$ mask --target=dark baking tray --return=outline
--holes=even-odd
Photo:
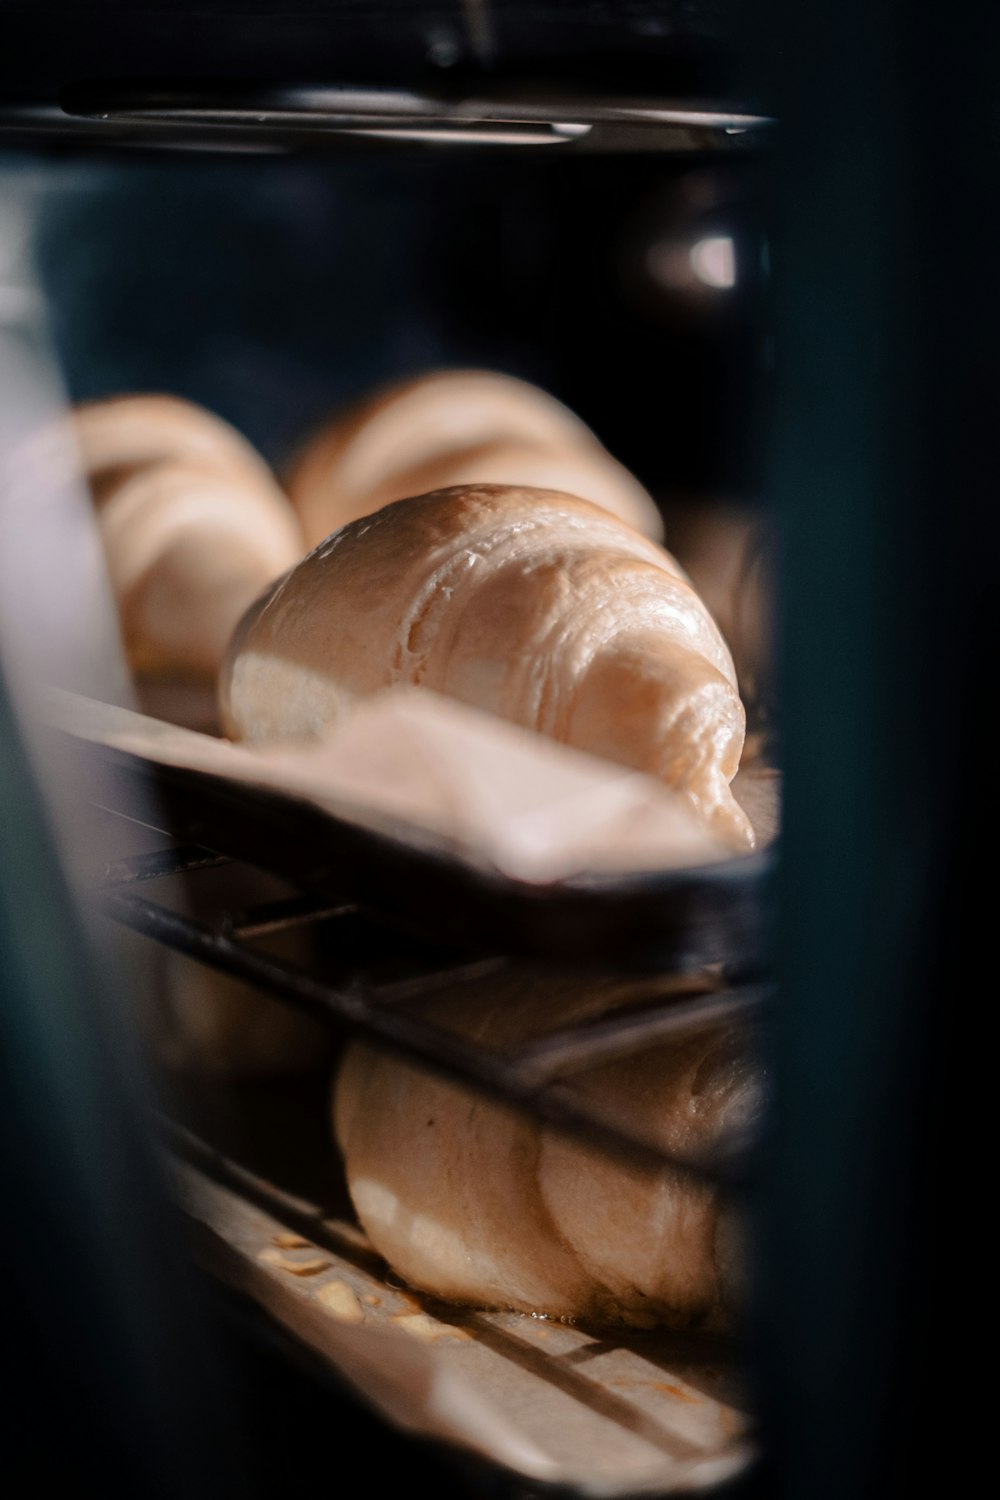
[[[355,903],[439,939],[517,956],[682,971],[720,963],[748,977],[765,967],[773,909],[777,846],[702,867],[637,874],[582,877],[536,885],[468,864],[428,841],[419,845],[348,822],[306,800],[198,771],[166,766],[55,730],[60,755],[73,757],[72,778],[89,800],[121,815],[161,828],[168,836],[246,862],[290,880],[298,889]]]

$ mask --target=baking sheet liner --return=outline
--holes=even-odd
[[[176,1163],[176,1190],[195,1231],[195,1253],[206,1269],[249,1298],[324,1359],[383,1417],[403,1430],[467,1450],[488,1463],[538,1484],[566,1486],[593,1500],[709,1490],[745,1470],[755,1454],[752,1427],[739,1386],[732,1346],[718,1334],[590,1330],[524,1314],[472,1311],[428,1300],[393,1282],[353,1221],[327,1216],[314,1204],[300,1201],[290,1223],[186,1163]]]
[[[423,689],[389,689],[358,705],[346,724],[326,739],[298,746],[250,747],[52,689],[44,707],[46,722],[64,731],[159,764],[205,772],[304,798],[344,820],[417,845],[438,844],[461,862],[524,882],[543,884],[588,875],[613,875],[705,867],[733,858],[733,852],[705,829],[684,800],[656,779],[571,749]],[[749,814],[766,842],[777,828],[773,790],[760,777],[749,775],[736,790],[750,796]]]

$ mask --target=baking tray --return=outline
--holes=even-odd
[[[777,844],[702,867],[627,874],[588,875],[543,883],[523,881],[464,862],[428,837],[418,842],[348,821],[302,797],[159,761],[59,729],[49,731],[58,755],[72,762],[72,775],[90,801],[145,824],[153,819],[169,837],[238,859],[290,880],[298,889],[355,903],[444,940],[527,957],[620,964],[632,969],[690,970],[710,964],[731,965],[746,975],[764,967],[773,913]],[[763,818],[773,826],[776,782],[767,767],[742,774],[746,789],[765,804]]]

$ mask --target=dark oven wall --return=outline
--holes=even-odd
[[[731,0],[437,0],[418,5],[406,0],[203,0],[1,0],[6,45],[0,64],[0,93],[23,97],[53,97],[60,87],[83,78],[155,77],[355,80],[408,83],[470,70],[523,77],[526,73],[692,95],[729,91],[738,50],[737,22],[742,8]]]
[[[524,376],[551,389],[581,414],[657,496],[746,497],[755,487],[759,405],[769,383],[769,350],[760,313],[765,251],[756,223],[756,163],[610,156],[559,160],[477,150],[474,154],[342,155],[326,159],[77,159],[41,163],[31,169],[37,193],[33,235],[36,262],[70,396],[77,400],[127,390],[167,390],[204,403],[236,423],[279,468],[310,429],[334,407],[385,380],[442,365],[484,365]],[[708,269],[697,275],[698,247],[709,247]]]

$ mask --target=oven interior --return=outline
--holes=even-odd
[[[736,632],[748,548],[772,549],[776,513],[784,597],[782,715],[773,669],[753,677],[749,724],[763,752],[799,770],[796,832],[781,850],[804,886],[781,880],[769,855],[740,872],[739,879],[576,893],[541,909],[520,893],[451,879],[434,861],[401,868],[398,856],[263,799],[42,733],[5,705],[7,870],[16,869],[20,904],[4,902],[13,1013],[31,1020],[16,1032],[12,1077],[33,1081],[24,1097],[14,1088],[9,1139],[25,1143],[10,1176],[18,1273],[34,1294],[12,1310],[27,1390],[48,1388],[66,1445],[45,1441],[35,1399],[25,1401],[24,1450],[53,1475],[98,1472],[124,1493],[272,1493],[277,1485],[350,1464],[367,1466],[373,1483],[429,1483],[463,1495],[765,1493],[776,1466],[793,1489],[823,1468],[797,1415],[823,1405],[858,1442],[840,1451],[844,1473],[864,1471],[875,1442],[864,1406],[899,1325],[878,1300],[888,1282],[883,1262],[829,1234],[834,1204],[848,1218],[866,1211],[898,1252],[900,1225],[873,1196],[895,1160],[913,1164],[913,1083],[894,1079],[899,1114],[853,1194],[836,1159],[847,1140],[857,1146],[888,1109],[865,1070],[899,1040],[885,955],[852,936],[887,885],[807,887],[819,838],[847,870],[874,843],[884,854],[906,819],[897,797],[880,845],[870,811],[885,788],[896,739],[877,708],[868,740],[858,714],[840,725],[839,758],[817,759],[829,706],[809,687],[808,649],[830,649],[838,611],[822,595],[845,581],[848,548],[815,480],[817,451],[837,470],[831,415],[776,393],[776,329],[794,376],[820,348],[829,358],[830,395],[856,414],[855,368],[830,329],[809,323],[816,281],[837,273],[787,184],[802,186],[809,155],[796,144],[773,166],[772,122],[729,104],[706,124],[686,100],[670,120],[618,118],[614,96],[553,86],[559,109],[494,90],[488,105],[314,90],[88,80],[42,106],[20,102],[10,110],[3,169],[12,438],[38,411],[119,391],[166,390],[212,408],[238,425],[279,470],[329,409],[387,379],[441,366],[497,368],[539,383],[577,411],[641,479],[664,512],[668,540]],[[761,1028],[784,1110],[772,1138],[736,1142],[723,1160],[646,1164],[700,1174],[752,1203],[762,1268],[754,1318],[740,1353],[751,1395],[740,1395],[766,1437],[750,1460],[714,1469],[689,1465],[675,1485],[596,1478],[593,1488],[486,1461],[445,1434],[409,1431],[358,1398],[312,1335],[301,1278],[270,1308],[224,1231],[226,1193],[299,1264],[318,1247],[349,1260],[342,1205],[324,1198],[323,1077],[252,1083],[156,1076],[143,1059],[133,999],[169,959],[221,970],[320,1021],[332,1049],[359,1029],[603,1149],[632,1154],[645,1148],[574,1108],[548,1084],[561,1070],[684,1026],[691,1011],[748,1016]],[[420,1032],[405,1009],[424,987],[517,962],[551,969],[578,963],[677,976],[669,1005],[629,1019],[625,1034],[555,1037],[556,1067],[473,1055]],[[856,582],[856,620],[834,661],[836,683],[865,657],[863,620],[882,645],[868,661],[858,700],[871,711],[932,547],[917,548],[889,624],[878,569]],[[89,697],[132,702],[93,638],[56,641],[54,677]],[[607,1385],[587,1386],[586,1366],[607,1352],[570,1336],[551,1377],[609,1418]],[[35,622],[4,620],[4,677],[19,705],[26,636],[49,647],[40,598]],[[881,559],[896,500],[866,510],[856,493],[839,508]],[[840,1133],[817,1118],[836,1094],[818,1051],[847,1060],[854,1104]],[[707,1346],[676,1351],[687,1374],[676,1390],[708,1388],[733,1351]],[[164,1184],[163,1141],[191,1189],[182,1232]],[[857,1371],[861,1330],[875,1330],[873,1365],[849,1398],[830,1404],[846,1371]],[[786,993],[809,997],[808,1026],[774,1005],[776,950]],[[940,819],[942,804],[915,776],[908,806]],[[306,969],[281,955],[287,932],[309,935]],[[854,986],[853,1028],[836,1020],[836,985]],[[867,986],[885,1000],[881,1025],[858,1020]],[[845,279],[847,313],[857,316],[872,288]],[[826,224],[836,221],[836,193],[804,199]],[[773,234],[788,256],[788,278],[770,283]],[[212,704],[185,702],[187,722],[214,729]],[[809,802],[807,778],[832,779],[829,808]],[[924,872],[951,833],[918,847],[917,869]],[[820,107],[786,89],[793,123]],[[804,479],[820,498],[796,509],[788,495]],[[192,1224],[208,1279],[191,1273]],[[168,718],[178,705],[147,699],[139,706]],[[903,692],[903,723],[924,722]],[[832,1191],[809,1186],[810,1160]],[[284,1131],[298,1132],[292,1153],[279,1150]],[[912,928],[897,915],[897,952]],[[18,922],[16,912],[47,913],[45,922]],[[623,1428],[643,1427],[626,1401]]]

